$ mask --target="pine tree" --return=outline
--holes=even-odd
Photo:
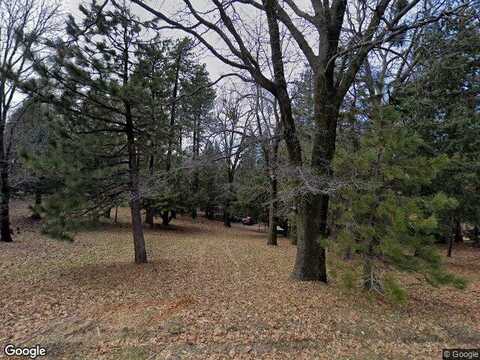
[[[381,106],[372,110],[371,118],[358,150],[354,153],[340,149],[336,167],[339,175],[346,182],[337,195],[341,198],[342,214],[339,223],[341,229],[338,235],[339,243],[343,254],[347,248],[361,256],[363,267],[363,286],[369,290],[374,290],[396,296],[398,300],[402,300],[404,293],[388,270],[392,267],[397,270],[422,273],[430,283],[438,284],[454,281],[458,285],[464,285],[461,281],[444,271],[441,264],[441,259],[435,248],[435,235],[438,230],[438,219],[442,212],[457,207],[457,202],[442,193],[423,195],[422,190],[425,186],[429,186],[442,169],[448,165],[448,159],[443,156],[434,158],[418,155],[418,149],[424,144],[418,134],[404,126],[399,114],[392,106]]]
[[[443,231],[441,238],[449,242],[449,257],[455,238],[458,242],[463,240],[461,224],[468,223],[472,226],[478,226],[480,215],[479,197],[480,181],[480,155],[479,151],[480,125],[479,100],[480,88],[479,84],[480,36],[478,17],[473,9],[465,16],[446,20],[430,27],[418,47],[417,54],[419,64],[412,81],[397,94],[396,100],[407,120],[408,126],[416,130],[425,142],[420,151],[427,156],[447,155],[450,160],[449,164],[437,177],[428,190],[433,193],[441,190],[458,201],[459,206],[444,214],[440,222]]]
[[[148,95],[135,79],[134,72],[138,65],[138,52],[142,52],[141,26],[126,6],[116,5],[107,11],[94,2],[89,7],[79,6],[84,17],[80,26],[71,15],[67,23],[68,40],[64,41],[59,39],[49,43],[56,53],[50,63],[36,63],[36,70],[43,80],[29,83],[24,86],[44,100],[56,106],[56,110],[61,114],[52,125],[55,130],[56,137],[52,139],[49,157],[39,161],[39,166],[49,168],[63,178],[65,188],[48,201],[47,220],[61,237],[67,236],[61,228],[67,225],[67,220],[104,212],[125,197],[129,200],[132,219],[132,228],[136,263],[145,263],[147,259],[141,216],[142,196],[140,180],[140,164],[143,159],[142,148],[152,130],[148,109],[142,102]],[[44,88],[56,90],[45,93]]]

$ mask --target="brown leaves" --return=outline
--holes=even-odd
[[[466,291],[410,286],[410,304],[400,309],[368,299],[360,293],[347,294],[333,283],[329,285],[296,282],[289,278],[296,249],[282,238],[277,248],[265,246],[265,235],[252,228],[234,225],[232,229],[224,229],[222,224],[201,219],[194,224],[188,218],[175,220],[175,230],[146,229],[147,248],[152,262],[143,266],[132,265],[132,242],[128,227],[106,225],[95,230],[79,233],[75,244],[61,243],[43,237],[36,228],[19,236],[16,243],[1,246],[0,257],[1,274],[0,291],[0,346],[7,342],[39,343],[48,347],[51,359],[259,359],[349,359],[353,358],[428,359],[438,357],[441,348],[474,345],[467,342],[478,340],[480,271],[474,270],[478,254],[467,248],[458,249],[449,267],[458,269],[473,282]],[[121,209],[121,219],[126,225],[129,211]],[[22,220],[25,212],[19,208],[16,223]],[[466,261],[473,267],[461,266]]]

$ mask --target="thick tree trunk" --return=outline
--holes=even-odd
[[[310,194],[298,205],[297,228],[297,257],[293,276],[301,280],[318,280],[327,283],[326,258],[326,252],[319,242],[323,238],[328,238],[327,223],[329,204],[329,194]],[[327,182],[332,176],[332,162],[335,150],[336,132],[338,113],[338,108],[336,100],[333,96],[320,97],[324,92],[317,89],[315,100],[315,118],[317,125],[317,130],[315,135],[312,153],[312,169],[315,176],[323,177]],[[329,99],[331,103],[325,104]]]
[[[322,212],[321,206],[325,204],[321,200],[321,196],[316,196],[312,195],[305,200],[299,202],[297,206],[297,222],[296,226],[297,234],[297,253],[295,265],[293,273],[294,278],[305,281],[318,281],[327,282],[326,262],[326,252],[320,243],[322,233],[321,216],[318,215]]]

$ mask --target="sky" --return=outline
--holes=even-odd
[[[216,58],[207,51],[199,51],[198,61],[206,64],[212,81],[213,81],[223,74],[232,72],[232,69]],[[81,3],[89,3],[91,0],[61,0],[62,6],[65,11],[77,17],[82,16],[78,9],[78,8]],[[145,2],[156,9],[160,8],[169,10],[173,13],[176,9],[174,9],[174,4],[180,2],[177,0],[173,1],[165,0],[148,0]],[[135,4],[131,5],[133,12],[142,19],[150,19],[153,17],[148,13]],[[186,35],[185,33],[178,31],[168,31],[165,36],[172,38],[179,38]],[[100,3],[102,0],[96,0]]]

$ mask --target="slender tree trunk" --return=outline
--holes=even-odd
[[[195,163],[194,167],[192,183],[192,192],[194,199],[191,209],[191,216],[194,221],[197,217],[197,199],[199,188],[199,173],[197,169],[197,165]],[[196,117],[194,118],[193,145],[193,159],[194,163],[199,157],[200,147],[200,120]]]
[[[0,187],[1,192],[0,197],[0,241],[5,242],[13,242],[12,233],[10,223],[9,204],[10,200],[10,190],[8,174],[9,170],[9,160],[5,149],[4,138],[5,122],[4,120],[0,128],[0,178],[1,182]]]
[[[476,224],[473,230],[473,236],[474,246],[479,247],[480,247],[480,230],[478,226]]]
[[[176,116],[177,102],[178,93],[179,85],[180,65],[182,60],[182,53],[183,53],[182,49],[178,49],[178,53],[176,61],[175,76],[173,92],[172,97],[172,104],[170,112],[170,120],[168,142],[167,157],[166,168],[167,172],[171,170],[172,157],[172,153],[174,145]]]
[[[31,218],[34,220],[41,220],[41,215],[40,210],[42,202],[42,194],[40,190],[38,189],[35,190],[35,195],[34,204],[32,208],[32,213]]]
[[[461,222],[457,219],[455,222],[455,242],[458,243],[462,243],[463,241],[463,235],[461,226]]]
[[[278,210],[277,194],[278,190],[277,191],[278,183],[277,178],[272,174],[270,182],[271,190],[271,196],[269,210],[269,231],[267,245],[271,245],[275,246],[278,244],[277,239],[277,230],[278,220],[277,216]]]
[[[118,220],[118,206],[115,207],[114,223],[117,224]]]
[[[231,217],[228,209],[226,208],[225,207],[223,214],[223,218],[224,226],[227,227],[231,227]]]
[[[162,225],[164,226],[168,226],[170,222],[171,218],[170,215],[170,211],[168,210],[163,210],[161,214],[162,221]]]
[[[129,180],[130,200],[130,204],[132,223],[132,230],[134,243],[135,263],[140,264],[147,262],[147,257],[142,223],[141,212],[141,197],[139,189],[139,178],[137,156],[131,110],[131,105],[127,102],[125,103],[126,115],[126,129],[128,145],[129,167]]]
[[[205,211],[205,214],[206,218],[210,220],[214,220],[214,210],[213,212],[212,207],[208,206]]]
[[[455,239],[455,237],[453,234],[449,236],[448,248],[447,253],[447,257],[452,257],[452,252]]]
[[[149,224],[150,228],[154,229],[154,210],[151,206],[147,206],[146,209],[145,219],[145,223]]]
[[[230,208],[233,196],[233,184],[235,176],[234,170],[228,170],[227,176],[228,184],[228,191],[225,202],[224,207],[223,217],[225,227],[231,227],[231,217]]]
[[[152,229],[154,228],[154,215],[155,211],[151,205],[147,202],[145,219],[145,223],[149,224]],[[149,165],[149,169],[150,175],[153,179],[154,171],[154,164],[155,160],[153,155],[151,155],[150,158]]]

